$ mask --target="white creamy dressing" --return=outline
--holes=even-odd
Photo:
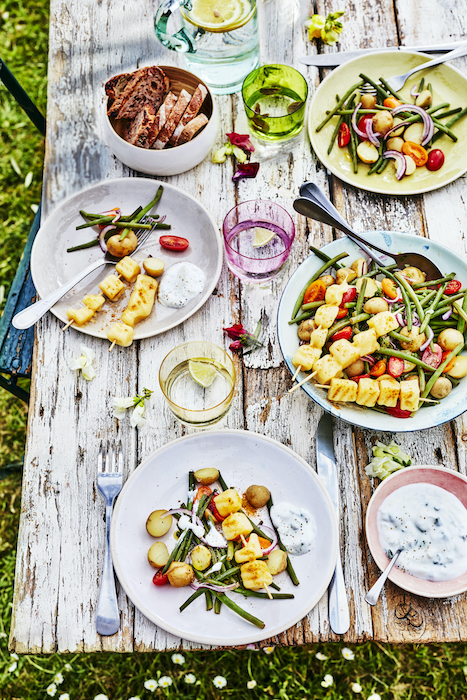
[[[433,581],[446,581],[457,577],[467,570],[467,510],[458,498],[444,489],[431,484],[412,484],[397,489],[384,500],[377,513],[377,524],[380,543],[385,551],[395,553],[398,548],[404,548],[397,561],[397,567],[418,578]]]
[[[224,559],[225,561],[226,556],[225,555],[219,560],[221,561],[216,562],[208,571],[204,572],[204,576],[206,577],[212,573],[216,572],[221,570]]]
[[[209,523],[210,529],[207,535],[204,536],[204,539],[207,544],[213,547],[227,547],[228,543],[220,532],[214,527],[212,523]]]
[[[185,306],[188,302],[202,292],[205,284],[205,274],[200,268],[192,263],[186,261],[177,263],[170,267],[163,275],[159,286],[158,295],[158,299],[161,304],[167,307],[178,308]]]
[[[313,546],[317,532],[316,523],[312,514],[304,508],[290,503],[283,502],[272,507],[270,513],[272,521],[278,532],[281,540],[287,551],[292,554],[300,555],[309,552]]]
[[[183,531],[188,530],[186,529],[191,529],[196,536],[200,538],[204,536],[204,527],[199,525],[193,524],[191,520],[187,515],[183,514],[180,518],[178,522],[178,528]]]
[[[188,501],[194,502],[193,501],[196,495],[197,490],[196,488],[194,489],[188,490],[187,497]]]

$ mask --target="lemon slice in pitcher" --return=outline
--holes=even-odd
[[[261,247],[265,245],[271,241],[275,237],[276,233],[268,229],[261,227],[255,227],[254,232],[253,242],[252,244],[254,248]]]
[[[189,12],[182,8],[181,11],[185,19],[204,30],[212,32],[224,32],[231,31],[241,26],[247,22],[253,14],[254,10],[251,6],[249,0],[192,0],[192,8]]]
[[[189,373],[193,380],[204,388],[208,388],[212,383],[217,373],[215,368],[211,362],[200,360],[201,361],[190,360],[188,364]]]

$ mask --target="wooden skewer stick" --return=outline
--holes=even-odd
[[[422,402],[438,403],[440,401],[438,400],[426,398],[419,398],[419,401]]]
[[[247,545],[247,543],[243,534],[240,535],[240,536],[243,546],[246,547]]]
[[[63,326],[61,330],[64,331],[74,323],[74,319],[70,320],[64,327]]]
[[[298,374],[301,370],[302,369],[301,365],[298,365],[292,377],[292,382],[295,381],[296,378]]]
[[[292,393],[297,389],[310,380],[318,373],[314,372],[290,389],[289,388],[288,393]]]
[[[329,385],[315,384],[314,386],[318,388],[329,389],[330,387]]]
[[[274,599],[273,598],[271,594],[267,585],[265,583],[264,586],[263,586],[270,600]]]
[[[114,347],[116,343],[116,340],[114,340],[111,345],[109,349],[109,352],[111,352]]]

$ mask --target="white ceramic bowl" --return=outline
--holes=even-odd
[[[411,418],[403,419],[380,413],[353,403],[334,403],[327,400],[327,391],[316,387],[310,381],[301,387],[314,401],[331,414],[363,428],[392,432],[405,432],[416,431],[440,425],[455,418],[467,410],[467,378],[464,378],[440,404],[421,409]],[[387,250],[397,252],[415,252],[425,255],[434,262],[444,275],[454,271],[464,287],[467,286],[467,262],[456,253],[435,242],[420,236],[384,231],[363,233],[364,237],[378,246]],[[312,253],[298,268],[290,279],[281,297],[278,312],[278,337],[282,353],[292,375],[295,369],[291,361],[299,345],[296,324],[288,325],[296,301],[301,291],[307,282],[324,263]],[[349,253],[349,263],[361,255],[361,251],[350,239],[343,237],[323,247],[322,251],[331,258],[342,252]],[[300,372],[296,381],[305,378],[305,373]]]
[[[121,137],[118,132],[119,124],[114,120],[109,118],[107,114],[107,101],[105,101],[104,122],[105,137],[108,145],[112,152],[125,164],[136,171],[153,175],[167,176],[179,174],[191,169],[203,161],[210,151],[216,139],[220,124],[217,106],[211,92],[206,84],[194,74],[174,66],[159,66],[171,80],[171,89],[177,96],[183,87],[193,94],[198,84],[202,83],[208,90],[208,94],[200,111],[208,117],[209,121],[201,132],[190,141],[180,146],[161,150],[146,149],[130,144]]]

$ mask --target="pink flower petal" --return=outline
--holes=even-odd
[[[246,178],[255,178],[258,172],[260,163],[256,162],[251,163],[244,163],[246,164],[237,163],[237,169],[232,178],[233,181],[235,181]]]
[[[227,134],[227,138],[228,137],[232,145],[239,147],[248,152],[254,152],[254,147],[250,140],[250,136],[248,134],[244,135],[233,132]]]

